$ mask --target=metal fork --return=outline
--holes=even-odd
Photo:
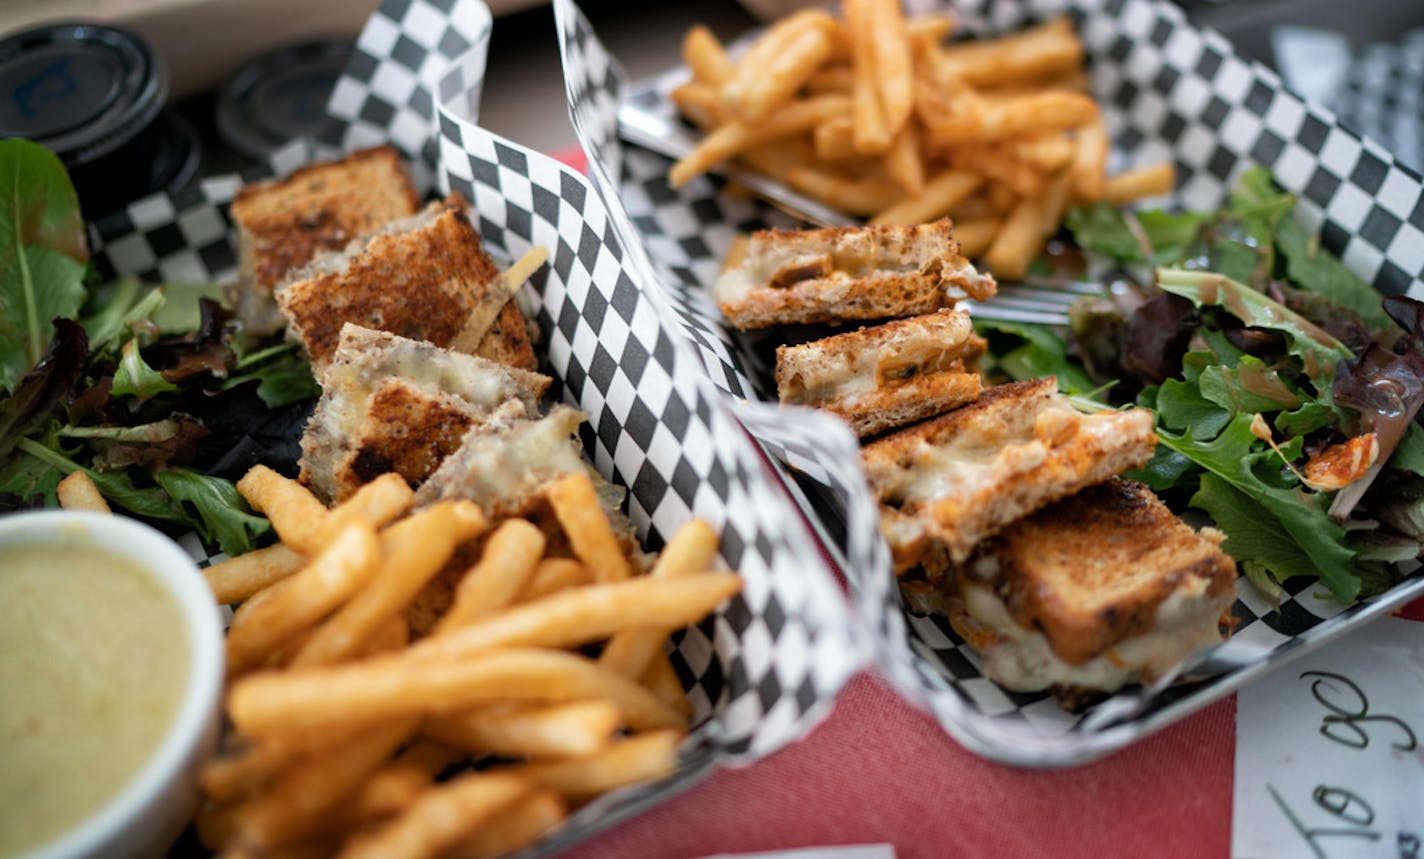
[[[1100,296],[1104,293],[1100,284],[1084,281],[1065,281],[1030,278],[1015,282],[1000,282],[995,295],[984,301],[964,301],[955,305],[975,318],[996,321],[1030,323],[1054,326],[1066,326],[1069,322],[1068,310],[1073,303],[1084,296]]]
[[[1000,284],[996,295],[984,301],[961,302],[959,306],[978,318],[997,321],[1060,325],[1068,324],[1068,307],[1081,295],[1099,295],[1103,292],[1097,283],[1027,280]],[[696,141],[685,125],[675,119],[643,106],[648,94],[644,91],[624,100],[618,110],[618,135],[629,143],[675,159],[685,156],[695,147]],[[851,226],[860,222],[766,176],[725,162],[714,169],[718,174],[748,190],[796,218],[818,226]]]

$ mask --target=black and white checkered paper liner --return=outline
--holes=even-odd
[[[1365,135],[1383,142],[1402,161],[1419,170],[1424,170],[1424,28],[1411,31],[1397,42],[1374,45],[1366,49],[1350,66],[1332,103],[1341,121]]]
[[[629,514],[646,546],[656,548],[689,517],[704,518],[721,532],[721,558],[743,576],[743,592],[700,626],[674,634],[669,654],[696,712],[693,738],[683,747],[679,773],[661,782],[609,795],[582,809],[537,850],[557,849],[695,782],[717,765],[751,762],[806,734],[826,713],[845,680],[868,661],[869,648],[848,617],[850,610],[816,538],[753,442],[706,377],[694,353],[668,321],[675,318],[630,258],[587,178],[553,160],[477,127],[475,113],[490,29],[489,11],[478,0],[386,0],[363,29],[353,61],[334,89],[328,111],[339,121],[334,135],[285,148],[270,173],[282,173],[313,157],[390,140],[443,192],[458,191],[472,203],[472,218],[491,251],[513,259],[536,244],[549,249],[550,261],[518,296],[542,331],[538,348],[563,400],[589,415],[582,432],[586,453],[605,478],[629,488]],[[243,180],[236,176],[210,179],[178,195],[149,197],[95,226],[95,259],[102,273],[158,280],[230,280],[236,273],[235,239],[227,207]],[[205,564],[212,560],[191,535],[182,542]]]
[[[1150,0],[1086,0],[1076,3],[971,0],[953,5],[960,31],[974,36],[1004,32],[1065,11],[1073,17],[1086,48],[1092,84],[1114,139],[1112,170],[1171,158],[1180,178],[1173,205],[1206,210],[1221,203],[1236,176],[1250,164],[1267,166],[1280,184],[1301,198],[1296,216],[1354,271],[1385,293],[1424,297],[1424,190],[1419,176],[1377,144],[1342,128],[1330,112],[1288,93],[1273,72],[1241,59],[1222,36],[1190,25],[1176,6]],[[947,731],[983,754],[1021,764],[1048,766],[1083,761],[1110,751],[1215,700],[1268,669],[1424,592],[1424,578],[1416,576],[1369,603],[1343,607],[1322,596],[1314,583],[1292,582],[1277,608],[1241,578],[1236,636],[1172,683],[1120,694],[1077,716],[1066,714],[1048,695],[1011,693],[983,677],[977,657],[941,618],[906,611],[894,582],[850,434],[830,432],[798,410],[759,412],[746,426],[784,463],[786,479],[804,478],[824,489],[803,494],[803,507],[818,511],[854,594],[861,623],[876,643],[878,666],[904,694],[932,710]],[[682,333],[694,344],[712,381],[731,399],[776,399],[763,335],[747,336],[726,327],[708,292],[735,233],[786,222],[784,216],[706,176],[674,190],[666,182],[668,159],[612,140],[615,108],[624,98],[673,118],[667,93],[687,76],[676,69],[645,85],[630,86],[570,0],[555,0],[572,113],[605,203],[639,234],[626,239],[645,248],[660,284],[678,310]],[[907,2],[910,14],[945,10],[944,3]]]

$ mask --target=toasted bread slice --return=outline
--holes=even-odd
[[[1029,691],[1053,687],[1111,691],[1129,682],[1148,682],[1171,670],[1192,652],[1222,640],[1221,621],[1235,599],[1236,563],[1219,548],[1223,535],[1210,528],[1198,533],[1175,516],[1145,485],[1114,478],[1044,508],[1011,525],[981,545],[974,558],[960,568],[949,607],[950,622],[980,654],[986,675],[1011,689]]]
[[[905,226],[885,225],[804,230],[761,230],[734,246],[713,289],[714,297],[732,326],[743,330],[780,324],[810,323],[893,318],[926,314],[964,298],[983,299],[995,294],[994,278],[976,271],[971,263],[960,255],[948,219],[928,224]]]
[[[410,218],[394,222],[363,241],[354,243],[342,252],[317,259],[276,289],[278,302],[289,321],[291,333],[305,345],[316,368],[328,362],[336,347],[342,325],[349,322],[446,347],[462,334],[470,317],[495,318],[501,322],[498,338],[509,342],[509,353],[519,359],[507,363],[527,369],[536,365],[521,313],[500,286],[498,269],[482,248],[478,234],[465,215],[464,201],[455,194]]]
[[[381,473],[397,471],[414,487],[432,474],[444,458],[457,449],[467,431],[507,403],[514,403],[521,414],[536,415],[538,402],[552,380],[547,377],[383,332],[348,324],[342,328],[339,344],[321,375],[323,392],[303,437],[302,480],[327,501],[340,501]]]
[[[274,290],[287,276],[324,252],[338,251],[358,237],[372,232],[390,221],[413,215],[419,208],[419,199],[398,153],[390,145],[355,152],[340,160],[305,166],[283,179],[243,186],[232,201],[231,214],[239,230],[239,278],[232,298],[238,317],[249,332],[262,336],[280,330],[285,321],[274,299]]]
[[[862,438],[932,416],[976,399],[982,386],[974,365],[985,350],[985,341],[974,333],[970,319],[964,312],[945,309],[931,314],[899,320],[794,346],[779,346],[776,352],[776,380],[781,403],[821,407],[845,418]]]
[[[541,497],[544,487],[559,476],[587,469],[576,433],[585,418],[583,413],[568,406],[556,405],[546,416],[534,420],[509,412],[496,415],[467,434],[461,445],[417,491],[417,505],[444,499],[466,498],[477,502],[491,519],[519,515],[533,508]]]
[[[987,388],[975,402],[871,443],[862,450],[867,476],[883,507],[882,529],[891,545],[898,570],[917,563],[933,541],[942,545],[953,562],[963,562],[977,544],[1020,517],[1083,488],[1148,462],[1156,443],[1151,411],[1140,409],[1080,414],[1056,389],[1056,380],[1045,378]]]

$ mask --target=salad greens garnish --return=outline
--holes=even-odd
[[[297,438],[318,388],[295,344],[249,343],[234,323],[216,284],[178,282],[155,286],[126,278],[105,285],[91,283],[85,227],[76,196],[61,163],[44,148],[23,140],[0,140],[0,510],[55,503],[55,487],[67,473],[84,470],[112,506],[159,524],[195,532],[230,555],[250,550],[271,531],[268,522],[249,509],[231,482],[258,461],[290,474],[298,457]]]
[[[1280,593],[1280,583],[1295,577],[1314,577],[1339,601],[1348,602],[1380,592],[1398,580],[1394,564],[1424,552],[1424,431],[1417,422],[1424,402],[1424,304],[1400,297],[1384,298],[1324,249],[1291,216],[1296,199],[1275,186],[1264,168],[1244,173],[1220,212],[1133,212],[1098,204],[1073,210],[1065,221],[1077,246],[1139,276],[1141,285],[1078,301],[1065,339],[1051,328],[1031,331],[985,322],[980,330],[1007,351],[996,369],[1016,378],[1053,371],[1064,391],[1082,396],[1097,387],[1101,406],[1138,405],[1154,409],[1160,443],[1151,462],[1132,473],[1176,505],[1202,511],[1225,536],[1224,548],[1267,595]],[[1004,360],[1025,350],[1039,361]]]
[[[75,317],[84,299],[83,281],[88,259],[85,227],[80,212],[77,196],[60,160],[45,148],[20,139],[0,140],[0,393],[9,393],[29,369],[39,362],[50,340],[50,319]]]

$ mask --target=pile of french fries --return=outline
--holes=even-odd
[[[1174,177],[1170,162],[1106,176],[1109,138],[1098,106],[1087,92],[1083,47],[1067,17],[999,38],[946,44],[955,26],[947,15],[905,20],[898,0],[844,0],[841,19],[819,8],[799,11],[773,24],[734,62],[706,27],[696,26],[684,38],[683,56],[692,78],[671,94],[682,115],[706,132],[696,149],[671,167],[669,181],[677,188],[722,162],[735,159],[839,210],[884,224],[915,224],[951,216],[963,255],[979,259],[1000,280],[1022,277],[1071,204],[1100,201],[1118,204],[1171,191]]]
[[[586,473],[572,474],[546,488],[548,516],[491,522],[469,501],[440,502],[412,511],[413,492],[397,474],[385,474],[330,510],[301,485],[259,465],[238,482],[239,492],[271,521],[281,543],[209,567],[205,572],[218,603],[238,603],[226,640],[229,680],[225,711],[230,726],[218,754],[199,773],[205,803],[196,822],[200,840],[223,856],[494,857],[534,842],[576,807],[611,789],[672,773],[692,710],[663,646],[670,631],[698,622],[741,587],[735,573],[707,571],[716,557],[717,535],[696,519],[677,530],[655,563],[626,555]],[[443,611],[419,621],[412,608],[446,580]]]

